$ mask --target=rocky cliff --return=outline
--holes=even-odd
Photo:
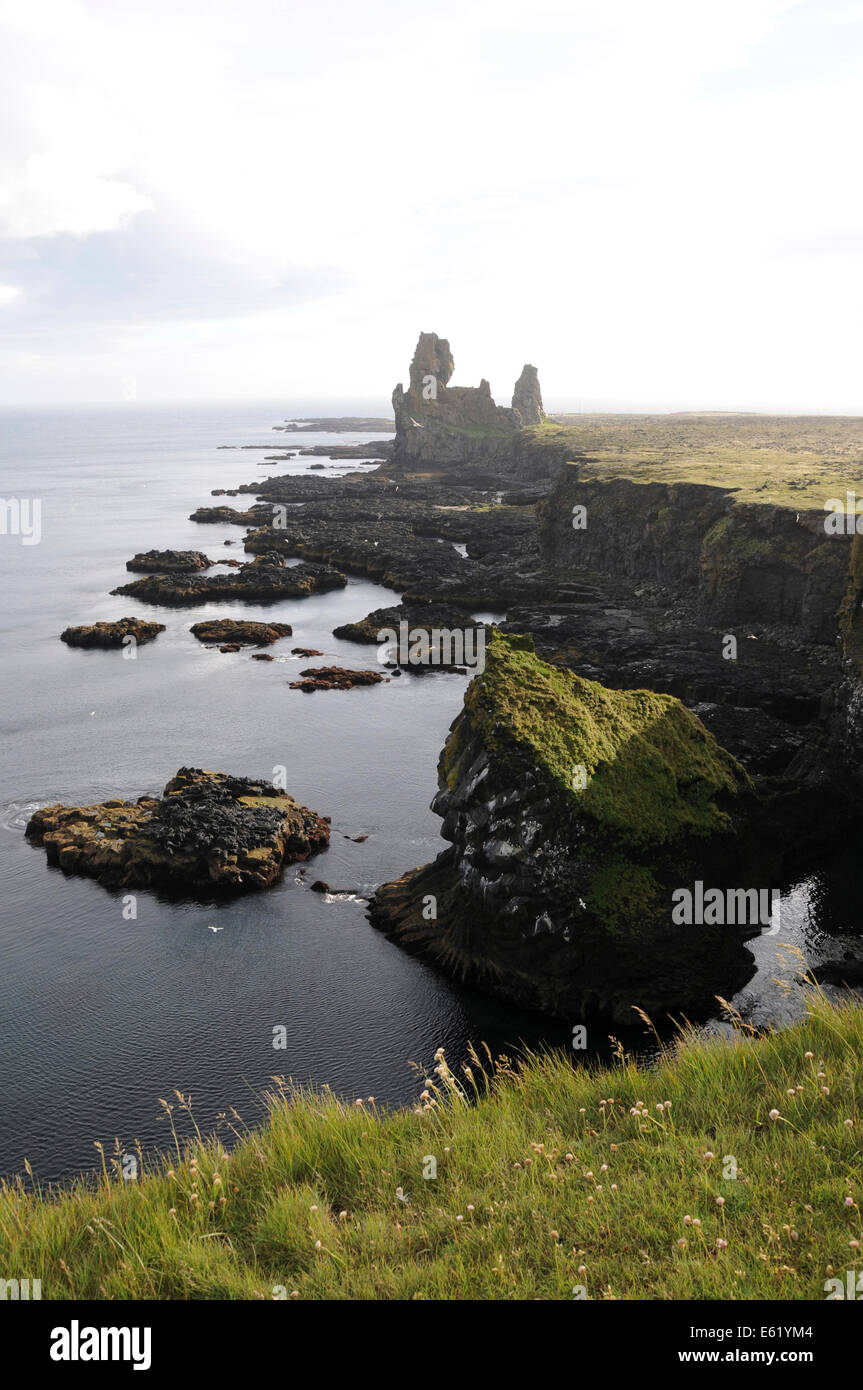
[[[530,639],[493,633],[483,674],[473,680],[440,759],[438,795],[433,803],[451,847],[434,862],[380,889],[371,908],[372,921],[396,940],[462,978],[505,998],[576,1022],[596,1013],[631,1022],[633,1004],[653,1012],[708,1007],[716,992],[740,987],[752,965],[742,940],[753,931],[729,926],[674,926],[671,892],[694,881],[743,883],[747,858],[741,833],[756,804],[747,773],[675,698],[642,690],[615,692],[537,659]]]
[[[495,405],[488,381],[482,380],[478,388],[449,385],[455,366],[449,342],[433,333],[421,333],[411,363],[408,389],[399,382],[392,396],[396,428],[393,461],[396,468],[420,465],[441,466],[504,463],[512,458],[514,442],[521,429],[539,424],[545,418],[536,367],[526,364],[516,384],[510,409]]]

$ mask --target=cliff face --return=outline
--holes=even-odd
[[[379,890],[371,910],[372,920],[396,940],[468,981],[518,1003],[577,1021],[598,1012],[631,1022],[633,1003],[652,1011],[708,1006],[717,990],[737,988],[749,974],[751,958],[741,943],[753,930],[724,926],[681,927],[672,923],[672,890],[699,880],[719,886],[735,864],[735,883],[743,883],[738,826],[752,806],[753,792],[743,769],[675,698],[646,691],[612,691],[538,660],[529,639],[496,634],[488,644],[485,671],[472,682],[439,762],[439,792],[432,806],[443,818],[442,834],[453,846],[433,863]]]
[[[848,584],[851,538],[824,534],[824,513],[735,501],[733,492],[693,483],[642,483],[624,479],[601,480],[582,475],[578,463],[564,468],[558,485],[538,508],[540,546],[548,561],[562,568],[612,574],[692,592],[699,618],[718,624],[775,623],[795,626],[807,640],[831,645],[837,639],[837,615]]]
[[[421,333],[411,365],[407,391],[399,382],[392,396],[396,427],[393,461],[397,467],[417,464],[448,465],[508,462],[512,457],[514,441],[522,428],[539,424],[545,418],[536,368],[526,364],[516,385],[511,409],[495,405],[488,381],[482,380],[478,388],[449,385],[455,366],[448,341],[433,333]]]

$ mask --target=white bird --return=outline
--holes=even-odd
[[[94,717],[96,712],[97,711],[91,711],[89,717]]]
[[[215,933],[224,930],[224,927],[215,926],[208,924],[208,929]]]
[[[424,425],[417,421],[413,417],[409,417],[411,425],[418,428],[424,428]]]

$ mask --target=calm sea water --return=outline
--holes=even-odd
[[[109,596],[127,578],[124,562],[140,549],[176,547],[241,558],[242,528],[192,524],[188,513],[211,502],[210,491],[276,472],[306,471],[312,459],[262,467],[263,451],[219,450],[218,445],[299,444],[271,429],[293,415],[387,413],[383,404],[276,402],[0,412],[0,496],[42,499],[42,539],[38,546],[0,535],[2,765],[0,769],[0,1173],[19,1172],[28,1158],[43,1182],[65,1178],[96,1163],[95,1142],[165,1146],[169,1137],[158,1098],[190,1092],[197,1122],[208,1130],[233,1106],[250,1123],[262,1114],[261,1094],[274,1073],[394,1105],[409,1103],[422,1087],[410,1062],[428,1063],[439,1045],[457,1063],[472,1038],[497,1049],[565,1044],[568,1030],[461,989],[386,941],[366,920],[364,902],[313,895],[293,869],[272,890],[218,906],[173,902],[139,891],[136,920],[124,920],[121,895],[47,867],[44,852],[27,844],[22,831],[33,808],[57,801],[79,803],[158,792],[182,764],[266,777],[285,764],[291,794],[333,820],[331,849],[311,863],[308,875],[361,895],[433,857],[443,847],[429,803],[435,790],[437,757],[462,700],[467,678],[451,675],[308,697],[287,687],[303,662],[288,655],[291,645],[318,647],[330,663],[368,665],[370,650],[334,639],[332,628],[397,598],[390,591],[358,578],[337,593],[275,605],[221,604],[178,612]],[[760,1022],[791,1018],[803,1005],[792,980],[800,962],[783,956],[781,941],[818,955],[833,932],[846,941],[858,931],[850,864],[839,862],[786,888],[779,939],[754,942],[760,968],[738,1001]],[[292,623],[294,638],[275,647],[273,664],[205,649],[189,634],[189,623],[216,616],[269,617]],[[64,627],[133,613],[166,622],[168,630],[130,662],[117,653],[70,650],[57,639]],[[287,1029],[287,1050],[273,1050],[273,1028]],[[363,436],[320,436],[303,443],[352,442]]]

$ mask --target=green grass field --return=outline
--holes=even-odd
[[[42,1281],[42,1298],[273,1299],[825,1299],[824,1281],[860,1268],[862,1186],[859,1101],[863,1093],[863,1000],[835,1009],[813,991],[808,1018],[785,1031],[756,1038],[739,1025],[730,1039],[708,1040],[691,1033],[652,1066],[639,1067],[623,1056],[608,1070],[574,1066],[567,1056],[530,1057],[520,1066],[487,1057],[455,1078],[441,1053],[419,1085],[415,1109],[383,1114],[371,1098],[350,1105],[324,1092],[296,1094],[275,1078],[267,1123],[242,1135],[230,1154],[218,1141],[198,1142],[129,1182],[106,1155],[99,1187],[80,1183],[59,1194],[35,1195],[20,1181],[0,1190],[0,1268]],[[178,1095],[170,1106],[172,1126],[187,1102]]]
[[[739,414],[674,415],[559,415],[528,432],[532,448],[548,449],[591,460],[583,468],[584,478],[627,478],[643,482],[699,482],[735,492],[738,500],[822,511],[827,498],[837,496],[844,501],[846,489],[856,489],[857,496],[863,498],[863,420],[855,417],[767,416]]]

